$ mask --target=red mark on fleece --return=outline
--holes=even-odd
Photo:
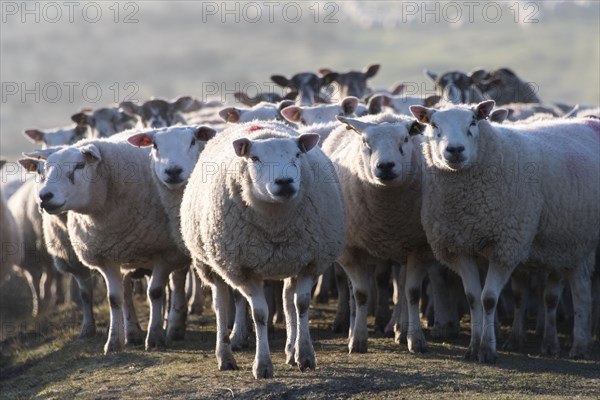
[[[247,129],[248,132],[253,132],[255,131],[265,129],[262,126],[258,125],[253,125],[248,128]]]

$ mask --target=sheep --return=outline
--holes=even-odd
[[[37,129],[26,129],[23,133],[26,137],[28,139],[34,143],[41,144],[44,148],[74,143],[81,139],[88,137],[91,133],[87,127],[83,125],[76,125],[67,127],[43,130]]]
[[[203,149],[206,142],[216,134],[215,130],[208,127],[177,126],[155,130],[145,131],[131,135],[127,138],[127,142],[134,146],[141,147],[147,147],[152,146],[150,167],[153,180],[161,202],[168,216],[171,238],[178,247],[181,253],[178,259],[186,260],[181,269],[176,271],[171,275],[173,296],[167,329],[167,338],[173,340],[183,339],[185,332],[186,309],[185,292],[185,280],[187,273],[187,268],[190,264],[189,254],[182,240],[180,230],[180,206],[183,192],[200,153]]]
[[[294,104],[291,100],[284,100],[277,104],[265,102],[261,102],[250,108],[245,108],[227,107],[220,110],[218,114],[225,122],[232,123],[240,123],[260,120],[264,121],[275,120],[286,122],[286,121],[281,113],[283,109]]]
[[[535,92],[535,88],[530,83],[522,81],[513,71],[507,68],[500,68],[488,72],[481,70],[476,70],[470,74],[471,78],[475,85],[482,93],[485,99],[494,99],[497,105],[503,105],[511,103],[540,103],[540,100]]]
[[[373,64],[364,68],[363,71],[351,71],[344,73],[335,72],[327,68],[322,68],[318,70],[325,80],[328,77],[333,77],[332,81],[336,83],[339,87],[339,97],[342,98],[352,96],[361,99],[372,91],[367,87],[367,79],[369,79],[376,75],[380,68],[380,64]]]
[[[151,99],[145,102],[141,106],[129,101],[124,101],[119,104],[119,107],[129,114],[134,114],[140,116],[144,127],[153,128],[159,128],[174,125],[178,123],[185,124],[186,121],[182,114],[187,112],[196,111],[202,107],[202,103],[189,96],[181,96],[170,101],[161,99]]]
[[[274,103],[278,103],[284,100],[294,100],[297,96],[299,92],[292,91],[282,97],[280,93],[268,92],[263,92],[259,93],[254,97],[249,97],[246,93],[242,92],[235,92],[234,97],[237,101],[247,106],[252,107],[262,102]]]
[[[323,98],[320,90],[333,82],[337,75],[336,73],[330,73],[323,77],[320,77],[313,73],[309,72],[298,73],[290,78],[280,75],[272,75],[271,80],[278,85],[297,93],[296,101],[299,105],[308,106],[312,105],[317,102],[328,103],[327,99]]]
[[[306,126],[311,125],[335,121],[336,116],[340,115],[349,116],[353,115],[359,105],[359,99],[350,95],[337,103],[333,104],[310,106],[305,107],[293,105],[283,108],[281,111],[282,116],[288,121],[292,123]]]
[[[136,128],[141,128],[141,122],[137,116],[116,107],[104,107],[94,110],[85,109],[78,113],[72,115],[71,120],[76,123],[78,127],[89,127],[91,131],[90,137],[99,138],[108,137],[123,131]],[[64,142],[59,144],[70,143]]]
[[[427,243],[420,219],[421,195],[421,182],[420,169],[423,162],[420,150],[421,125],[412,118],[391,114],[381,114],[356,119],[337,117],[345,125],[333,131],[323,145],[323,149],[336,165],[344,194],[347,226],[344,249],[338,261],[347,273],[352,285],[356,314],[350,325],[349,352],[367,352],[367,299],[369,280],[369,269],[364,265],[373,262],[391,261],[407,264],[406,298],[409,304],[408,321],[408,347],[411,352],[426,350],[426,342],[420,326],[418,304],[422,282],[429,264],[434,263],[433,254]]]
[[[409,105],[423,105],[429,107],[435,106],[440,100],[442,96],[436,95],[428,96],[424,98],[420,96],[409,96],[400,94],[392,96],[383,94],[376,94],[370,97],[368,101],[367,107],[369,114],[377,114],[383,112],[385,107],[391,107],[396,114],[410,115]]]
[[[600,123],[594,119],[552,120],[525,125],[507,127],[490,123],[486,119],[496,102],[486,100],[475,107],[457,106],[441,111],[414,105],[410,109],[419,122],[427,124],[423,152],[426,162],[424,177],[422,218],[427,237],[436,257],[461,275],[471,311],[471,341],[465,357],[478,358],[480,362],[493,362],[497,359],[494,319],[498,295],[518,263],[534,263],[550,271],[562,272],[568,278],[576,310],[573,333],[574,339],[569,355],[574,358],[587,356],[591,338],[590,314],[590,278],[599,237],[600,206],[597,200],[600,194]],[[489,263],[485,284],[482,291],[477,265],[483,261]],[[560,191],[556,187],[556,182],[561,182]]]
[[[452,71],[439,75],[426,69],[423,73],[434,82],[436,87],[441,93],[443,99],[451,103],[456,104],[462,103],[464,104],[473,103],[486,100],[481,90],[476,86],[476,82],[480,79],[480,74],[485,74],[485,71],[480,70],[476,70],[468,74],[458,71]]]
[[[315,358],[308,328],[308,312],[311,289],[314,281],[336,258],[342,246],[344,227],[342,195],[332,165],[325,155],[316,147],[319,137],[314,134],[299,135],[295,130],[277,122],[232,126],[208,143],[200,157],[184,193],[181,209],[181,227],[183,239],[194,260],[207,264],[229,284],[243,294],[251,304],[257,342],[255,359],[252,370],[255,378],[268,378],[273,376],[267,333],[268,309],[262,286],[263,279],[286,278],[284,285],[284,302],[286,318],[286,359],[289,364],[296,365],[302,370],[315,368]],[[217,341],[217,360],[224,357],[233,360],[223,329],[221,296],[228,292],[221,288],[215,296],[218,322]]]
[[[151,308],[146,344],[146,349],[164,346],[164,331],[162,326],[164,289],[169,274],[181,265],[178,259],[180,253],[170,236],[168,219],[147,167],[149,151],[128,145],[124,140],[128,132],[105,139],[87,139],[70,146],[54,148],[25,153],[26,157],[45,159],[45,176],[39,195],[41,209],[52,215],[68,212],[68,232],[75,253],[83,264],[100,272],[106,281],[111,314],[109,335],[104,348],[105,354],[122,350],[125,343],[122,307],[124,302],[121,268],[126,269],[147,268],[152,270],[148,292]]]
[[[0,273],[0,284],[2,284],[8,275],[12,266],[18,266],[20,263],[20,255],[21,233],[19,227],[16,223],[11,211],[8,207],[2,192],[2,188],[0,186],[0,213],[2,221],[1,234],[1,252]],[[0,160],[0,169],[4,166],[6,160]]]

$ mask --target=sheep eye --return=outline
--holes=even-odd
[[[257,162],[260,161],[259,157],[255,156],[251,157],[251,159],[253,162]]]
[[[407,143],[409,141],[408,137],[405,137],[404,142],[405,143]]]
[[[85,163],[77,163],[74,168],[76,170],[83,169],[85,167]]]
[[[300,158],[301,154],[303,153],[299,152],[296,154],[296,158]]]
[[[432,123],[430,124],[433,129],[438,129],[438,126],[434,123]]]
[[[153,148],[157,150],[157,145],[154,141],[153,146]]]
[[[302,117],[301,122],[302,124],[306,125],[307,124],[305,119],[303,118]]]
[[[190,146],[194,146],[196,144],[196,140],[194,137],[191,141],[191,142]]]

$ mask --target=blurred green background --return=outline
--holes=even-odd
[[[144,100],[151,96],[171,98],[183,94],[215,97],[233,103],[233,92],[245,87],[252,93],[258,87],[270,90],[269,76],[276,73],[287,75],[326,67],[340,71],[360,69],[371,63],[381,63],[382,69],[370,82],[372,87],[384,88],[398,82],[409,82],[431,92],[433,85],[423,74],[424,67],[439,72],[454,70],[468,71],[478,66],[487,68],[510,67],[523,79],[536,85],[544,102],[600,104],[600,2],[590,1],[426,2],[378,1],[296,2],[194,2],[190,1],[74,2],[68,7],[62,2],[2,2],[0,45],[2,93],[0,116],[0,156],[14,162],[22,151],[35,147],[20,133],[26,128],[51,128],[70,124],[70,115],[85,107],[96,108],[127,99]]]

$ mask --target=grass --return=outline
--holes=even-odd
[[[523,398],[563,398],[567,397],[598,398],[600,394],[600,345],[596,342],[590,360],[552,359],[535,355],[538,343],[530,332],[528,354],[500,352],[498,363],[492,366],[463,361],[462,356],[468,343],[467,324],[458,339],[445,342],[431,342],[429,353],[413,355],[389,338],[370,336],[368,354],[347,354],[347,341],[343,336],[331,333],[329,325],[333,318],[333,305],[315,305],[311,315],[311,331],[318,362],[317,370],[303,373],[286,365],[284,357],[285,327],[279,324],[269,338],[276,378],[266,381],[255,381],[252,376],[253,346],[235,355],[240,371],[217,371],[214,355],[214,316],[211,311],[190,318],[185,341],[171,344],[166,351],[148,352],[139,347],[129,348],[123,353],[106,356],[102,355],[108,320],[108,307],[102,303],[95,308],[101,332],[93,339],[85,341],[76,338],[79,313],[74,307],[65,307],[47,316],[44,324],[52,326],[42,335],[30,335],[4,342],[1,364],[0,390],[3,399],[136,398],[192,399],[197,398],[335,399],[348,398],[492,398],[496,399]],[[138,298],[138,307],[141,318],[147,315],[145,302]]]

